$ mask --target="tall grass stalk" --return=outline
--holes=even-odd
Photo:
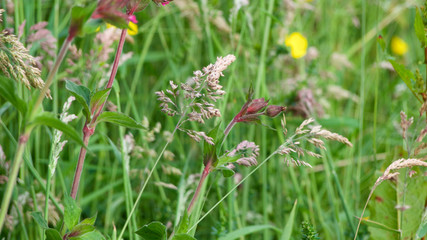
[[[16,181],[18,173],[22,163],[26,144],[34,127],[32,126],[27,126],[28,122],[26,122],[24,128],[23,132],[19,138],[18,145],[11,170],[6,188],[2,201],[0,212],[0,233],[2,230],[12,194]],[[56,73],[59,68],[72,41],[75,36],[68,36],[64,42],[58,55],[56,59],[53,67],[48,76],[44,86],[40,92],[38,97],[27,120],[27,121],[31,121],[36,114],[39,110],[41,106],[42,102],[46,95],[48,91],[50,86],[54,80]]]

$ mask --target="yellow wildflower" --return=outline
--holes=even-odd
[[[291,56],[296,59],[303,57],[306,55],[308,44],[307,40],[302,34],[298,32],[295,32],[285,38],[285,45],[291,48]]]
[[[133,23],[134,22],[129,22],[129,27],[127,31],[128,34],[132,36],[138,34],[138,28],[137,24]]]
[[[402,39],[400,37],[394,36],[391,40],[391,49],[394,54],[400,55],[404,55],[408,50],[408,46],[406,42]]]
[[[138,28],[137,24],[133,23],[134,22],[129,22],[128,28],[129,27],[127,30],[127,34],[131,35],[132,36],[138,34]],[[115,26],[111,24],[107,23],[106,26],[108,28],[114,27],[115,29]]]

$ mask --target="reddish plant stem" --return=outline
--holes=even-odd
[[[199,182],[197,188],[189,205],[187,211],[188,215],[190,215],[190,214],[193,209],[195,203],[198,198],[203,184],[210,172],[210,169],[212,164],[212,160],[209,160],[206,164]]]
[[[73,199],[76,199],[77,194],[80,180],[84,164],[84,162],[87,150],[85,147],[81,147],[78,162],[76,168],[73,182],[71,190],[71,194],[70,194]],[[87,148],[90,137],[93,133],[95,129],[89,129],[86,123],[83,130],[84,135],[83,139],[84,144]]]
[[[122,29],[121,36],[119,42],[114,60],[112,69],[109,80],[106,86],[106,89],[111,88],[113,84],[115,77],[116,76],[120,58],[122,52],[125,39],[127,33],[127,29]],[[75,199],[77,195],[80,180],[84,164],[85,157],[87,151],[85,147],[82,147],[80,151],[78,162],[77,164],[73,182],[71,192],[71,197]],[[95,114],[90,122],[86,122],[83,129],[83,135],[84,133],[83,140],[86,146],[87,146],[90,138],[93,134],[95,130],[96,125],[95,124],[97,119],[102,112],[102,110],[108,98],[108,95],[107,97],[100,107],[99,109],[92,109],[92,112],[97,114]],[[131,11],[130,15],[134,13]]]

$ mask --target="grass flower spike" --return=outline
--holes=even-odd
[[[308,44],[307,40],[302,34],[298,32],[295,32],[286,37],[285,41],[285,45],[291,48],[291,56],[296,59],[302,58],[306,55],[307,51]]]

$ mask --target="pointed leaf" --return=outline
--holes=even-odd
[[[0,96],[4,97],[7,101],[9,101],[21,114],[25,114],[25,113],[27,109],[27,104],[15,93],[15,89],[14,82],[13,80],[4,76],[0,74]]]
[[[92,14],[92,13],[95,9],[97,5],[97,1],[93,2],[87,6],[74,6],[71,10],[71,21],[69,31],[71,36],[75,36],[76,35],[80,36],[84,35],[83,27]]]
[[[389,59],[389,61],[392,65],[395,70],[416,98],[421,102],[421,100],[418,95],[414,90],[412,81],[415,81],[415,78],[412,72],[410,71],[402,65],[391,59]]]
[[[100,108],[107,98],[111,89],[112,88],[107,88],[109,89],[104,89],[93,93],[90,99],[90,108],[92,112],[100,111],[101,110]]]
[[[416,236],[417,238],[421,238],[427,235],[427,208],[425,208],[421,221],[421,222],[417,231],[417,235]]]
[[[380,34],[377,39],[377,41],[381,48],[383,52],[386,50],[386,45],[384,40],[382,36]]]
[[[62,238],[58,230],[50,228],[45,231],[46,236],[46,240],[62,240]]]
[[[228,177],[230,177],[234,175],[236,173],[233,170],[227,167],[223,166],[219,165],[221,166],[215,167],[215,170],[220,171],[222,172],[223,176],[227,178]]]
[[[166,227],[160,222],[156,221],[148,224],[137,230],[136,233],[144,239],[147,240],[166,240],[167,235],[166,231]]]
[[[84,86],[78,85],[72,82],[67,80],[66,83],[66,88],[76,99],[81,105],[83,108],[83,112],[88,122],[90,121],[91,117],[90,108],[89,110],[90,98],[90,90]]]
[[[48,112],[43,112],[39,114],[28,124],[31,125],[35,125],[33,126],[41,125],[45,125],[56,129],[62,132],[73,140],[79,144],[84,147],[86,147],[78,133],[70,126],[66,124],[57,118],[56,118],[55,114]]]
[[[70,234],[72,236],[81,236],[87,233],[95,231],[95,227],[91,225],[86,224],[82,224],[80,223],[73,227],[73,228]]]
[[[87,218],[81,221],[79,224],[83,224],[94,225],[97,217],[97,214],[94,214],[96,215],[90,218]]]
[[[31,215],[37,223],[42,229],[49,229],[48,224],[44,218],[41,212],[31,212]]]
[[[189,223],[188,212],[186,211],[184,211],[184,214],[177,228],[176,233],[176,234],[185,233],[187,232],[189,227]]]
[[[105,240],[105,238],[99,231],[95,230],[91,232],[89,232],[79,236],[67,238],[70,240]]]
[[[197,239],[187,234],[177,234],[171,239],[174,240],[195,240]]]
[[[421,44],[422,48],[426,46],[426,35],[423,21],[422,17],[418,8],[416,8],[416,14],[414,23],[414,27],[416,35]]]
[[[287,240],[291,239],[292,231],[295,218],[295,214],[297,207],[297,200],[295,200],[294,205],[292,209],[284,229],[281,236],[280,240]]]
[[[203,157],[205,166],[209,161],[212,161],[212,165],[215,166],[216,166],[218,157],[217,156],[216,151],[216,147],[217,141],[215,140],[217,137],[218,129],[220,125],[219,123],[217,126],[210,131],[207,135],[208,136],[214,139],[215,144],[213,145],[210,144],[205,141],[204,144],[204,152],[203,150],[204,158]]]
[[[100,122],[106,122],[113,123],[113,124],[129,128],[144,129],[144,127],[133,119],[126,115],[122,113],[114,112],[104,112],[99,115],[99,116],[96,122],[97,125]]]
[[[66,227],[70,230],[71,230],[78,224],[81,212],[81,210],[77,205],[74,199],[69,196],[65,196],[64,205],[65,209],[64,210],[64,219]]]

